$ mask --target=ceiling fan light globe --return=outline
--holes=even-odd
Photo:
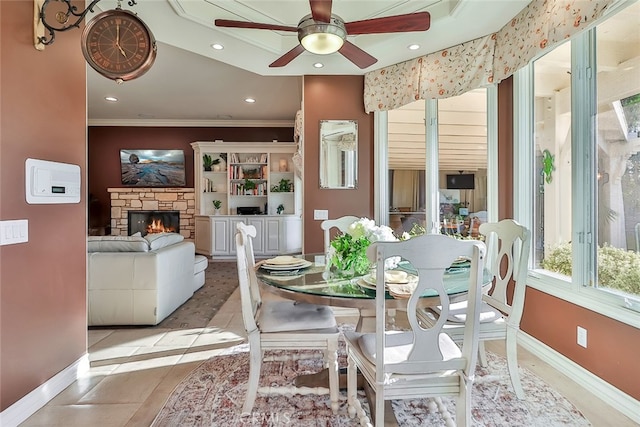
[[[298,39],[305,50],[315,54],[325,55],[337,52],[342,46],[347,35],[346,30],[342,21],[334,16],[329,23],[319,22],[314,21],[310,14],[299,22],[298,29]]]
[[[342,38],[334,34],[326,33],[316,33],[314,34],[309,34],[300,40],[301,44],[306,50],[315,54],[325,55],[337,52],[342,46],[344,42]]]

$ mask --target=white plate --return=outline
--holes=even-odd
[[[376,276],[373,274],[369,274],[363,277],[363,281],[364,281],[370,285],[375,286],[376,282]],[[396,284],[403,284],[414,283],[418,281],[418,276],[413,275],[408,273],[407,277],[407,281],[400,283],[393,283]],[[389,283],[391,282],[386,282]]]
[[[390,294],[391,295],[396,298],[409,298],[415,288],[415,283],[410,283],[408,284],[387,284],[386,287]],[[376,286],[367,282],[362,278],[357,278],[356,284],[362,287],[367,289],[376,290]]]
[[[364,288],[375,290],[376,290],[376,288],[375,284],[371,284],[367,282],[362,278],[359,278],[356,280],[356,284]]]
[[[304,259],[292,256],[277,256],[274,258],[264,260],[263,264],[276,265],[288,265],[286,266],[304,263]]]
[[[303,262],[299,264],[291,265],[276,265],[262,264],[261,267],[262,268],[266,270],[279,271],[294,270],[299,269],[306,268],[312,265],[313,265],[313,263],[309,261],[305,260],[302,260]]]

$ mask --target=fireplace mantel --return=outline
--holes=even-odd
[[[187,239],[195,239],[195,194],[193,188],[132,188],[110,188],[106,190],[110,193],[111,207],[111,235],[127,236],[128,227],[128,210],[176,210],[180,212],[180,234]]]

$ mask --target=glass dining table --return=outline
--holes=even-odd
[[[353,308],[360,310],[361,322],[375,315],[375,291],[372,286],[367,286],[362,277],[350,278],[339,277],[327,268],[324,254],[307,254],[299,257],[306,260],[305,267],[291,270],[269,270],[258,263],[256,273],[258,279],[264,283],[267,290],[282,297],[296,301],[329,306]],[[464,301],[467,297],[469,278],[469,263],[454,264],[445,274],[443,284],[451,302]],[[434,290],[427,290],[420,300],[420,306],[424,307],[440,305],[440,299]],[[387,292],[386,308],[391,309],[400,309],[406,306],[406,298],[396,298]],[[409,264],[401,261],[396,269],[405,270],[408,274],[415,273]],[[484,274],[484,288],[491,285],[492,275],[486,268]],[[357,329],[364,330],[370,329],[359,324]]]

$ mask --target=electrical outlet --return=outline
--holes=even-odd
[[[586,329],[579,326],[577,328],[577,344],[585,348],[587,348],[587,331]]]

